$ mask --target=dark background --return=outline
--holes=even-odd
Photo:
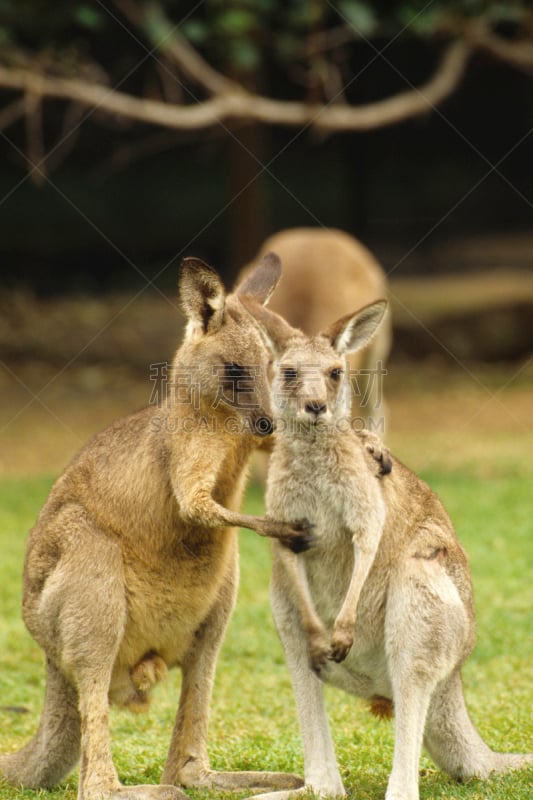
[[[17,123],[0,142],[0,248],[1,282],[5,287],[24,286],[39,294],[103,291],[144,286],[148,278],[164,289],[174,286],[179,259],[184,255],[200,255],[222,271],[229,283],[240,265],[252,257],[264,237],[275,230],[302,225],[341,227],[365,241],[394,276],[482,270],[496,266],[531,269],[533,247],[533,82],[530,77],[480,54],[475,56],[458,91],[428,116],[366,133],[345,133],[324,137],[312,131],[222,125],[209,133],[166,132],[149,126],[129,125],[92,116],[81,126],[74,150],[48,178],[28,177],[24,122]],[[435,63],[436,49],[397,45],[388,56],[415,86],[427,77]],[[399,77],[377,59],[356,91],[360,103],[401,90]],[[53,142],[59,131],[65,104],[45,101],[44,140]],[[358,60],[372,57],[362,45]]]
[[[57,473],[90,435],[117,417],[151,401],[153,366],[170,361],[180,340],[182,322],[177,294],[178,265],[184,255],[201,256],[222,272],[228,285],[270,232],[294,226],[336,226],[351,232],[374,251],[389,276],[394,341],[385,388],[393,446],[406,463],[421,469],[433,453],[462,469],[472,461],[483,475],[496,451],[503,470],[527,468],[532,428],[533,204],[533,19],[520,0],[432,0],[337,0],[333,3],[285,0],[157,0],[172,19],[193,21],[204,37],[192,43],[216,70],[271,98],[328,100],[305,82],[317,65],[301,56],[301,46],[316,32],[335,30],[342,22],[333,6],[367,13],[365,35],[350,41],[343,53],[347,103],[357,106],[421,87],[434,75],[452,37],[438,28],[449,11],[467,24],[483,19],[502,43],[529,43],[531,65],[519,68],[477,48],[456,91],[428,114],[364,133],[319,134],[316,130],[222,123],[206,131],[185,132],[138,124],[84,106],[77,115],[71,104],[46,98],[38,112],[3,127],[6,111],[24,95],[0,88],[0,435],[0,474]],[[127,0],[73,0],[65,5],[42,0],[0,0],[0,67],[41,69],[48,75],[84,76],[138,97],[162,98],[162,88],[176,92],[175,102],[193,102],[179,69],[158,49],[152,59],[149,34],[117,11]],[[305,16],[317,9],[328,12],[318,22]],[[46,174],[33,167],[45,157]],[[145,8],[141,0],[128,0],[130,7]],[[207,94],[193,86],[200,103]],[[491,9],[506,19],[487,18]]]

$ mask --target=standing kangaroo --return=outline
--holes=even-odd
[[[284,318],[292,325],[310,336],[325,328],[330,321],[387,295],[387,281],[383,269],[368,249],[352,236],[340,230],[319,228],[295,228],[281,231],[271,236],[262,245],[254,263],[264,254],[273,251],[280,257],[283,265],[283,276],[269,307]],[[376,334],[363,348],[347,356],[351,382],[351,415],[358,425],[383,434],[385,414],[385,406],[381,392],[381,375],[376,373],[377,366],[383,368],[389,354],[392,336],[390,318],[388,314]]]
[[[362,441],[352,430],[346,398],[345,354],[365,346],[375,331],[385,311],[383,301],[341,319],[311,339],[271,312],[259,307],[254,312],[278,356],[273,383],[273,404],[277,413],[277,428],[267,484],[267,513],[287,521],[307,514],[315,523],[316,547],[297,558],[275,543],[271,596],[274,616],[291,673],[304,745],[305,787],[321,795],[341,797],[345,794],[335,757],[325,709],[321,680],[372,702],[377,710],[394,708],[396,720],[394,758],[385,800],[418,800],[418,765],[423,742],[437,764],[455,778],[486,777],[492,772],[504,772],[533,763],[533,755],[496,754],[483,742],[467,714],[459,670],[475,644],[475,625],[470,572],[466,554],[456,538],[451,521],[435,493],[395,458],[389,475],[382,477],[368,469]],[[293,796],[290,791],[260,795],[263,799]]]
[[[298,778],[278,773],[235,773],[210,771],[206,745],[209,707],[217,655],[235,602],[238,574],[237,533],[234,526],[243,526],[296,547],[307,547],[310,540],[305,523],[287,523],[239,513],[247,460],[259,437],[272,433],[269,387],[266,376],[269,357],[262,338],[241,302],[243,298],[266,304],[279,279],[280,265],[275,256],[267,256],[232,295],[226,296],[217,273],[198,259],[184,259],[180,275],[181,301],[188,321],[184,341],[175,357],[170,399],[164,406],[152,406],[118,421],[94,437],[80,452],[56,482],[28,540],[24,572],[23,616],[28,628],[47,656],[47,683],[44,709],[36,735],[22,750],[0,757],[0,774],[12,784],[28,787],[48,787],[57,783],[75,766],[81,753],[78,800],[175,800],[186,797],[175,785],[220,787],[224,789],[302,785]],[[108,718],[110,700],[139,709],[146,705],[150,687],[178,665],[183,674],[179,708],[161,786],[122,787],[111,759]]]

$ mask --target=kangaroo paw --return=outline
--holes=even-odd
[[[347,656],[353,644],[354,639],[353,630],[344,630],[341,629],[333,631],[328,656],[329,659],[339,663],[343,661]]]
[[[309,636],[309,657],[311,669],[319,676],[326,663],[330,652],[330,645],[326,631],[314,634]]]
[[[146,692],[154,685],[167,677],[168,671],[167,666],[163,659],[156,653],[150,653],[143,657],[131,671],[131,679],[136,689],[141,692]]]

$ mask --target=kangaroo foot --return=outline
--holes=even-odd
[[[290,800],[295,799],[303,795],[306,797],[308,790],[305,786],[295,790],[283,790],[264,793],[253,795],[245,800]]]
[[[271,789],[288,790],[297,789],[303,786],[304,780],[296,775],[288,773],[252,771],[232,772],[209,770],[203,777],[200,782],[194,784],[195,788],[214,788],[227,791],[255,790],[259,791]]]
[[[327,791],[321,792],[311,786],[303,786],[297,789],[268,792],[254,795],[245,800],[296,800],[303,796],[308,798],[312,797],[325,796],[329,798],[346,798],[345,792],[340,793],[337,791]]]
[[[105,795],[97,800],[190,800],[182,790],[177,787],[168,785],[137,785],[135,786],[127,786],[121,787],[115,790],[109,795]]]

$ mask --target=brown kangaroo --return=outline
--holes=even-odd
[[[273,251],[280,257],[283,265],[282,278],[269,307],[307,335],[312,336],[328,325],[331,320],[387,296],[387,281],[383,269],[368,249],[352,236],[340,230],[319,228],[296,228],[281,231],[271,236],[263,243],[255,260],[268,252]],[[383,435],[386,415],[381,383],[382,376],[376,369],[383,370],[390,351],[392,336],[390,315],[387,315],[375,336],[359,351],[347,354],[352,403],[352,420],[358,429],[364,427]],[[251,269],[252,264],[243,271]]]
[[[341,797],[345,795],[326,715],[321,681],[371,701],[376,711],[394,707],[396,722],[394,757],[385,800],[418,800],[418,765],[423,742],[437,765],[458,779],[484,778],[493,772],[503,772],[533,764],[533,755],[495,753],[484,743],[469,718],[463,695],[460,671],[475,642],[475,624],[470,571],[465,552],[457,540],[451,521],[437,496],[418,477],[393,457],[391,473],[382,478],[369,468],[362,440],[351,428],[346,381],[346,354],[365,346],[383,318],[383,300],[341,319],[313,337],[308,337],[265,308],[251,308],[277,354],[272,389],[277,428],[267,483],[267,513],[287,521],[308,514],[315,524],[316,546],[298,557],[273,542],[272,608],[292,677],[304,747],[306,785],[295,792],[281,791],[259,796],[264,800],[278,800],[311,790],[318,795]]]
[[[57,783],[75,766],[81,753],[78,800],[124,799],[131,800],[175,800],[186,797],[176,786],[216,786],[223,788],[301,786],[301,780],[287,774],[214,772],[210,770],[206,746],[209,707],[217,655],[235,602],[238,577],[237,526],[249,528],[298,548],[311,544],[306,522],[286,523],[239,513],[247,459],[260,438],[273,432],[267,371],[269,356],[260,333],[240,301],[244,298],[266,304],[280,277],[279,259],[268,255],[231,296],[227,296],[217,273],[198,259],[184,259],[179,277],[181,301],[188,321],[184,341],[175,356],[169,401],[120,419],[93,438],[77,455],[53,487],[28,540],[24,571],[23,615],[28,629],[47,656],[47,683],[44,709],[36,735],[22,750],[0,757],[0,774],[10,783],[27,787],[48,787]],[[177,665],[183,674],[180,703],[161,786],[122,787],[111,759],[108,721],[109,701],[140,708],[147,703],[149,688]]]

